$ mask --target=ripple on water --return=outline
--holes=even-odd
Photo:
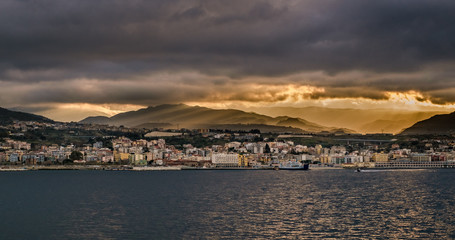
[[[300,172],[272,171],[191,171],[169,172],[102,172],[98,171],[66,172],[25,172],[0,174],[1,211],[0,239],[118,239],[183,238],[187,239],[250,238],[430,238],[455,238],[454,216],[455,170],[419,171],[400,171],[357,173],[348,170],[330,171],[321,170]]]

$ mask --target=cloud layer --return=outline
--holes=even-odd
[[[455,103],[455,27],[455,2],[451,0],[375,1],[353,0],[318,0],[296,1],[291,0],[223,1],[178,1],[104,0],[92,1],[42,0],[6,0],[0,2],[0,100],[5,106],[26,105],[32,103],[86,103],[103,104],[107,103],[148,105],[161,103],[235,101],[259,102],[293,101],[301,99],[348,98],[388,99],[388,92],[419,92],[419,100],[442,104]]]

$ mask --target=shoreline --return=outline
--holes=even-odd
[[[124,165],[125,166],[113,166],[91,165],[86,165],[82,166],[76,165],[67,165],[63,166],[4,166],[0,168],[0,172],[10,172],[33,171],[71,171],[69,170],[78,171],[76,170],[83,171],[183,171],[181,170],[188,171],[208,171],[212,170],[217,171],[223,170],[232,171],[265,171],[276,170],[272,168],[232,167],[202,168],[182,166],[157,166],[151,167],[147,166],[143,167]],[[437,168],[433,167],[421,168],[384,168],[372,167],[370,168],[362,168],[362,170],[399,170],[406,169],[413,170],[438,169],[454,169],[452,168]],[[296,170],[299,171],[305,171],[312,170],[316,171],[327,170],[351,170],[355,168],[331,167],[311,167],[306,170]],[[285,169],[280,171],[286,171]]]
[[[197,171],[201,170],[205,171],[209,170],[213,170],[220,171],[218,170],[241,171],[246,171],[250,170],[254,171],[261,170],[261,171],[266,170],[268,171],[276,169],[268,167],[253,168],[255,167],[225,167],[205,168],[182,166],[156,166],[152,167],[146,166],[140,166],[142,167],[128,165],[116,166],[90,165],[66,165],[44,166],[35,166],[4,166],[0,168],[0,172],[27,171],[38,171],[73,170],[82,170],[113,171],[175,171],[186,170],[184,171],[193,170]]]

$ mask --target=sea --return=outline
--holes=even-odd
[[[0,239],[304,239],[455,239],[455,170],[441,169],[437,170],[391,170],[362,172],[358,173],[352,170],[267,171],[261,170],[123,171],[40,171],[0,172]]]

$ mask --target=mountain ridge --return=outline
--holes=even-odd
[[[432,134],[436,135],[455,134],[455,112],[447,114],[439,114],[425,120],[420,121],[416,123],[410,127],[405,129],[401,134],[406,135],[413,135]]]
[[[9,124],[14,122],[15,121],[27,121],[48,122],[54,122],[54,121],[50,119],[43,116],[38,115],[24,112],[10,110],[5,108],[0,107],[0,124]]]
[[[285,115],[291,117],[296,117],[304,119],[311,122],[316,122],[321,125],[339,128],[351,129],[359,133],[388,133],[397,134],[410,127],[417,122],[427,119],[437,114],[445,114],[450,112],[442,110],[438,111],[434,110],[403,110],[379,108],[375,109],[334,108],[314,106],[306,107],[250,107],[242,109],[274,117]]]
[[[129,127],[146,126],[151,123],[159,123],[163,124],[176,125],[183,128],[207,127],[220,126],[224,125],[229,126],[240,125],[236,128],[244,128],[249,125],[267,126],[269,128],[274,126],[281,129],[286,129],[285,126],[291,129],[300,129],[306,132],[325,132],[340,131],[355,132],[347,129],[327,127],[301,118],[294,118],[286,116],[272,117],[266,115],[234,109],[214,109],[198,106],[190,106],[183,104],[164,104],[162,105],[152,106],[134,111],[126,112],[115,115],[111,117],[89,117],[79,122],[90,123],[114,125],[123,125]]]

